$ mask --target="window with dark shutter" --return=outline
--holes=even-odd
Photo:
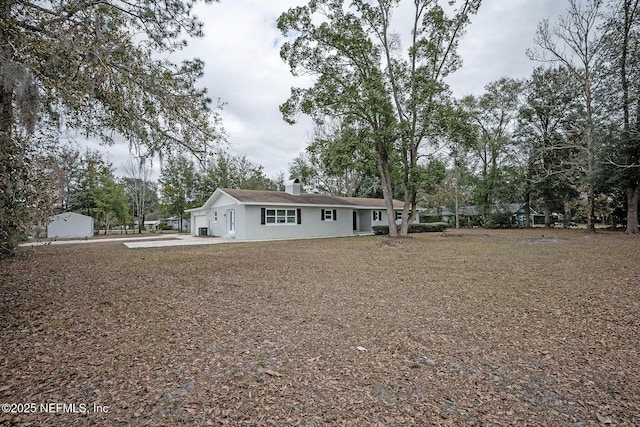
[[[299,224],[301,220],[300,210],[292,209],[279,209],[261,208],[261,224],[270,226],[273,225],[292,225]]]
[[[335,221],[336,219],[336,210],[326,209],[327,210],[323,209],[321,211],[321,220],[324,221]]]

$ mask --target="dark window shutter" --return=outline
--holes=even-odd
[[[265,208],[261,208],[261,225],[265,225],[266,221],[266,210]]]
[[[299,207],[297,210],[297,224],[301,224],[301,210]]]
[[[333,212],[333,220],[336,221],[337,219],[337,210],[334,209]]]
[[[325,219],[325,210],[323,209],[321,209],[321,220],[324,221]]]

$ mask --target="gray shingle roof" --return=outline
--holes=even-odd
[[[312,194],[304,193],[296,196],[285,192],[260,190],[226,189],[220,189],[225,193],[234,198],[242,203],[249,203],[253,204],[257,203],[309,205],[336,206],[376,208],[385,209],[385,204],[383,199],[348,197],[342,197],[319,194]],[[403,203],[394,199],[394,207],[401,210]]]

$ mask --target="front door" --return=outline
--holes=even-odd
[[[227,215],[228,231],[229,235],[235,235],[235,210],[229,210],[227,211]]]

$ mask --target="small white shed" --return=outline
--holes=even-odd
[[[80,238],[93,237],[94,221],[92,217],[70,212],[50,216],[47,231],[47,238]]]

